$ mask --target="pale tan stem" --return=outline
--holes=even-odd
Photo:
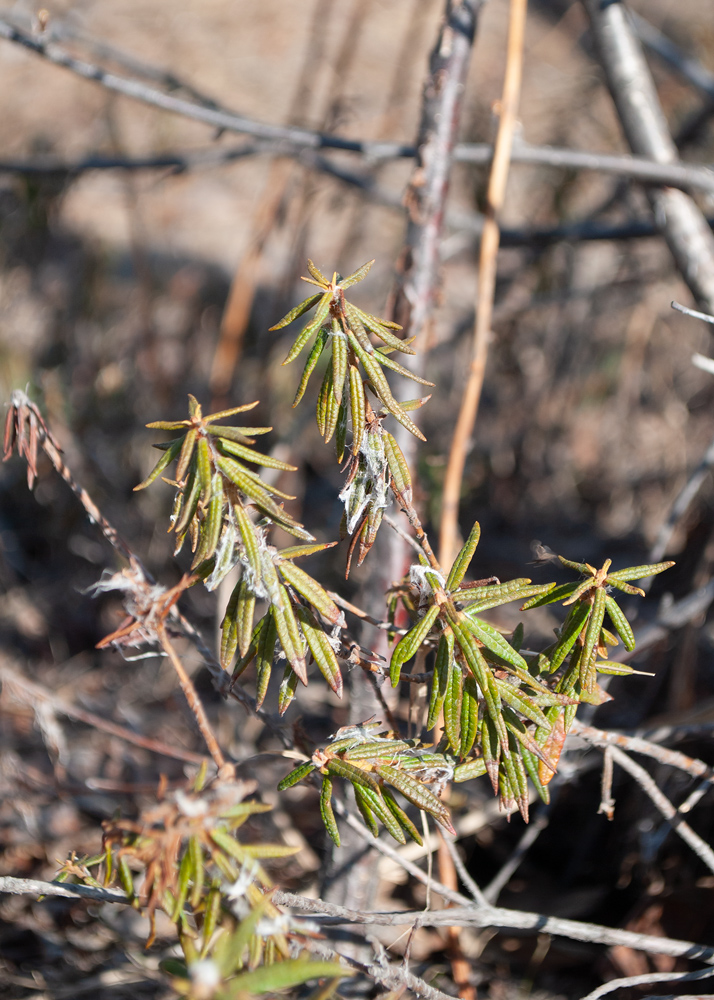
[[[446,567],[451,565],[458,549],[458,510],[465,460],[477,413],[483,384],[491,327],[500,231],[497,217],[504,200],[521,85],[527,0],[511,0],[506,67],[500,111],[500,119],[489,182],[484,226],[481,240],[478,279],[478,296],[470,370],[452,440],[443,491],[440,533],[440,563]]]
[[[179,657],[169,639],[163,623],[157,627],[157,635],[162,647],[170,659],[179,679],[179,683],[190,708],[195,718],[210,754],[219,771],[225,766],[226,762],[194,686]]]

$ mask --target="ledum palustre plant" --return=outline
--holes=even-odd
[[[309,349],[294,405],[301,401],[324,353],[328,356],[317,398],[317,425],[326,442],[335,437],[338,460],[346,460],[344,532],[349,535],[347,572],[356,549],[361,564],[373,544],[386,508],[393,502],[406,516],[421,552],[408,574],[384,596],[393,643],[388,675],[393,686],[401,685],[412,660],[430,683],[424,739],[407,739],[386,725],[368,720],[339,730],[326,746],[316,748],[279,783],[282,790],[300,781],[319,781],[321,814],[330,837],[340,844],[332,802],[336,782],[349,782],[366,825],[376,835],[382,825],[398,842],[421,839],[416,809],[452,830],[449,808],[441,796],[445,786],[487,775],[503,806],[528,818],[529,781],[544,800],[579,703],[599,703],[609,697],[598,683],[598,674],[632,674],[633,668],[610,659],[609,649],[621,643],[634,650],[634,634],[613,593],[644,594],[633,582],[668,569],[670,562],[611,571],[609,559],[600,569],[560,557],[561,564],[579,575],[573,583],[533,585],[531,580],[468,579],[481,531],[476,523],[451,567],[440,566],[413,504],[411,474],[397,441],[385,425],[394,419],[421,440],[423,436],[409,415],[429,397],[398,403],[385,372],[418,379],[392,359],[393,352],[414,353],[396,325],[359,310],[344,294],[368,272],[371,262],[344,279],[334,272],[330,280],[310,262],[308,281],[319,289],[272,328],[276,332],[315,308],[287,355],[286,365]],[[338,543],[318,543],[284,506],[293,497],[261,479],[256,467],[288,472],[295,468],[255,449],[255,439],[272,429],[225,423],[258,404],[251,403],[204,416],[199,402],[190,395],[188,417],[148,424],[171,435],[154,470],[136,489],[145,488],[162,476],[176,491],[169,527],[178,553],[190,548],[190,569],[178,587],[165,592],[148,580],[139,561],[130,555],[131,568],[99,585],[126,591],[129,620],[99,645],[161,644],[179,670],[178,657],[168,641],[167,620],[185,587],[200,584],[214,591],[233,569],[240,574],[223,614],[219,659],[233,686],[244,685],[249,666],[255,664],[255,708],[263,706],[274,665],[284,666],[277,707],[283,713],[317,669],[338,696],[343,694],[341,669],[346,660],[377,671],[379,659],[350,642],[343,608],[353,607],[312,578],[297,562]],[[306,981],[308,969],[293,967],[282,946],[290,928],[266,896],[267,876],[257,867],[259,858],[279,856],[282,848],[242,846],[235,832],[244,818],[260,808],[237,789],[231,767],[197,714],[219,774],[204,787],[202,780],[132,823],[118,820],[106,825],[102,880],[115,876],[151,915],[160,906],[177,925],[185,957],[175,980],[186,995],[199,995],[194,981],[207,959],[216,984],[202,996],[228,997]],[[16,445],[34,482],[39,446],[71,486],[73,481],[35,404],[15,392],[6,423],[5,458]],[[550,646],[538,651],[523,649],[524,626],[508,634],[485,618],[491,609],[523,600],[522,611],[560,601],[568,611]],[[297,543],[279,550],[270,540],[275,526],[293,535]],[[93,878],[89,861],[64,868],[73,878]],[[75,491],[110,540],[112,530],[76,487]],[[131,866],[144,872],[143,888],[134,896]],[[396,626],[401,608],[411,622],[406,629]],[[235,896],[249,900],[247,911],[231,905]],[[443,734],[435,741],[427,738],[443,721]],[[259,976],[267,968],[280,968],[280,974]]]

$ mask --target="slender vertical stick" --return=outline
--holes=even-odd
[[[511,0],[506,69],[500,111],[500,119],[488,189],[486,210],[480,250],[478,281],[478,296],[471,365],[452,441],[443,492],[440,535],[440,563],[446,567],[450,566],[458,548],[458,510],[465,460],[478,409],[483,382],[490,337],[500,232],[497,217],[504,200],[521,85],[527,0]]]
[[[226,762],[209,722],[202,703],[199,698],[194,686],[179,657],[169,639],[162,622],[157,628],[157,635],[162,647],[169,657],[177,674],[181,688],[193,713],[210,754],[219,771],[223,768]]]

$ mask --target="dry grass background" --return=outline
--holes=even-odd
[[[163,532],[169,490],[130,493],[151,463],[145,422],[183,412],[186,391],[209,401],[211,369],[229,284],[256,239],[261,206],[279,180],[286,190],[259,259],[256,300],[229,400],[261,399],[258,422],[273,422],[301,471],[292,478],[296,513],[322,540],[337,537],[339,477],[306,412],[290,410],[296,372],[279,367],[288,341],[266,330],[296,300],[305,256],[344,273],[375,255],[376,267],[358,294],[374,311],[382,311],[405,234],[403,212],[365,201],[357,190],[300,164],[257,156],[187,172],[91,172],[62,180],[0,174],[0,388],[3,398],[28,383],[37,394],[78,478],[162,580],[170,584],[180,575]],[[521,576],[534,537],[572,558],[643,563],[668,509],[713,436],[714,381],[691,365],[692,352],[710,353],[710,334],[703,325],[669,310],[670,300],[691,301],[662,240],[532,243],[501,250],[492,346],[481,409],[466,472],[461,526],[482,520],[479,573]],[[182,749],[202,750],[167,668],[152,659],[129,664],[92,648],[116,623],[117,606],[82,593],[112,560],[62,483],[45,471],[32,497],[14,459],[0,477],[0,871],[51,878],[59,857],[97,850],[101,818],[137,808],[162,774],[179,781],[185,766],[41,709],[12,675],[28,678],[65,700]],[[353,138],[413,141],[418,123],[422,82],[441,13],[442,0],[259,0],[184,2],[89,1],[47,4],[51,23],[69,31],[68,47],[91,58],[94,39],[179,76],[197,89],[250,118],[322,129]],[[713,882],[623,779],[614,823],[598,815],[597,760],[575,754],[576,774],[560,793],[547,828],[501,897],[503,903],[711,943],[714,939]],[[0,46],[2,160],[51,155],[71,162],[91,152],[133,157],[230,146],[236,139],[112,95],[4,42]],[[141,953],[142,922],[136,914],[3,897],[0,907],[0,996],[166,996],[155,957]],[[525,140],[603,152],[626,151],[613,108],[590,49],[583,10],[567,0],[539,0],[529,10],[521,119]],[[429,334],[429,373],[438,386],[422,422],[429,441],[420,451],[419,501],[435,527],[446,454],[467,362],[476,288],[477,242],[468,232],[450,227],[444,240],[443,297]],[[579,996],[604,975],[637,971],[650,960],[565,941],[468,931],[465,948],[483,996]],[[703,616],[657,645],[646,661],[657,677],[618,684],[618,700],[596,717],[601,725],[644,726],[653,718],[708,723],[714,718],[713,630]],[[580,220],[619,222],[648,216],[642,189],[603,175],[513,165],[503,225],[521,231]],[[503,73],[507,11],[505,0],[493,0],[483,9],[466,95],[463,140],[489,141]],[[708,482],[669,546],[679,567],[659,585],[680,597],[711,579],[714,556],[714,499]],[[294,791],[256,833],[297,837],[304,851],[278,875],[284,884],[311,887],[324,850],[311,793]],[[714,1],[641,0],[631,6],[714,71]],[[225,747],[240,760],[272,747],[256,722],[212,696],[207,678],[196,675]],[[476,879],[488,882],[522,833],[519,819],[493,821],[462,842]],[[653,58],[659,94],[674,133],[702,103],[702,98]],[[448,208],[453,215],[476,212],[484,197],[487,168],[455,165]],[[421,931],[414,939],[413,961],[448,990],[450,970],[438,932]],[[343,721],[342,709],[318,692],[301,703],[306,729],[321,738]],[[371,165],[378,186],[399,198],[410,173],[409,160]],[[191,590],[187,612],[210,633],[217,624],[212,597]],[[693,162],[714,162],[714,130],[709,123],[682,154]],[[261,756],[254,767],[262,785],[272,790],[283,766]],[[419,904],[418,889],[383,883],[382,898]],[[705,839],[714,827],[712,805],[705,799],[692,820]],[[711,741],[703,735],[682,747],[714,763]],[[1,11],[22,23],[37,11],[21,1]],[[686,795],[679,777],[656,775],[677,802]],[[481,808],[488,794],[471,788],[456,809]],[[337,584],[342,566],[323,559],[322,575]],[[349,588],[369,583],[369,559]],[[340,153],[332,161],[355,171],[355,159]],[[555,621],[544,615],[536,627],[547,634]],[[658,610],[653,598],[641,613],[645,621]],[[529,569],[537,581],[553,570]]]

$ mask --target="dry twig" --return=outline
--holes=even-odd
[[[478,299],[470,370],[452,440],[443,489],[440,534],[440,560],[444,566],[450,566],[458,548],[458,509],[465,460],[477,413],[482,388],[491,329],[499,239],[498,215],[504,199],[520,92],[527,0],[511,0],[507,57],[499,124],[488,188],[486,214],[481,240],[478,281]]]

